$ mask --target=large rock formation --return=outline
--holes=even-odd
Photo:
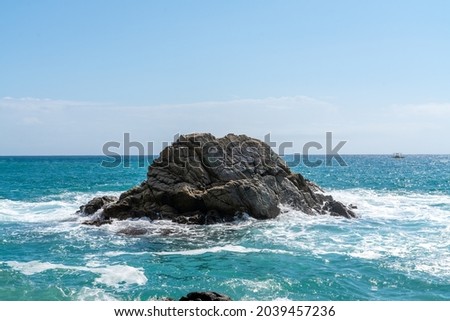
[[[280,214],[279,204],[285,204],[309,214],[328,214],[350,218],[356,216],[351,210],[330,196],[324,195],[318,186],[307,180],[302,175],[292,173],[283,160],[264,142],[242,135],[229,134],[222,138],[216,138],[210,134],[192,134],[182,136],[170,146],[165,148],[149,168],[146,181],[119,196],[118,200],[102,198],[103,215],[98,217],[108,222],[111,218],[124,219],[139,217],[148,217],[152,219],[169,219],[180,223],[207,224],[233,220],[238,215],[245,213],[257,219],[270,219]],[[101,202],[97,200],[94,205],[98,206]],[[86,205],[85,210],[93,208]]]

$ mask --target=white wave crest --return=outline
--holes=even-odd
[[[95,279],[95,282],[107,285],[113,287],[117,287],[135,284],[142,285],[146,284],[148,280],[141,268],[137,268],[125,265],[95,266],[97,264],[91,264],[94,266],[70,266],[62,264],[56,264],[48,262],[33,261],[27,262],[8,261],[4,263],[13,269],[20,272],[25,275],[31,275],[41,273],[48,270],[54,270],[58,269],[62,270],[83,271],[101,275]]]
[[[343,190],[331,192],[334,198],[346,204],[353,204],[358,207],[355,211],[361,216],[357,219],[345,219],[328,216],[310,216],[288,208],[283,209],[284,213],[272,222],[264,222],[267,226],[259,238],[261,242],[282,246],[309,252],[316,256],[323,256],[329,254],[335,254],[368,260],[378,260],[394,270],[401,270],[408,273],[424,272],[439,278],[450,279],[450,195],[432,194],[379,192],[368,190]]]
[[[226,245],[224,246],[216,246],[216,247],[196,249],[180,251],[164,252],[157,252],[154,254],[161,255],[185,255],[189,256],[196,255],[201,255],[207,253],[229,252],[242,253],[247,253],[260,252],[263,250],[251,248],[247,248],[242,246],[232,245]]]
[[[217,246],[209,248],[203,248],[186,250],[178,251],[170,251],[154,252],[154,254],[159,255],[182,255],[189,256],[202,255],[208,253],[230,252],[237,253],[265,253],[288,254],[292,254],[292,252],[281,250],[264,249],[250,248],[242,246],[236,245],[225,245],[223,246]]]
[[[107,194],[110,195],[117,195],[117,192],[112,192],[102,193],[99,192],[95,193],[64,193],[37,201],[16,201],[5,199],[0,199],[0,221],[15,222],[24,222],[37,223],[61,221],[71,220],[75,220],[77,217],[73,215],[79,208],[79,207],[95,197]]]
[[[104,289],[94,288],[84,287],[75,295],[75,299],[79,301],[115,301],[119,300],[119,299],[109,293],[107,293]]]

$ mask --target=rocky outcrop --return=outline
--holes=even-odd
[[[264,142],[242,135],[229,134],[222,138],[216,138],[210,134],[192,134],[182,136],[170,146],[165,148],[149,168],[146,180],[138,186],[122,194],[116,202],[104,198],[103,203],[95,199],[79,209],[88,215],[96,208],[103,208],[103,220],[145,217],[153,219],[167,219],[186,224],[209,224],[232,220],[237,216],[245,213],[257,219],[267,219],[274,218],[280,214],[280,204],[285,204],[309,214],[328,214],[350,218],[355,216],[354,212],[330,196],[325,195],[319,187],[306,179],[300,174],[292,173],[283,160]]]

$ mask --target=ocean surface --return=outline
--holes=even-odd
[[[206,226],[185,226],[166,221],[130,220],[97,227],[80,225],[85,218],[74,213],[78,207],[96,195],[117,195],[144,180],[148,168],[138,166],[137,159],[132,160],[129,167],[106,168],[101,166],[102,157],[0,157],[0,300],[150,300],[166,297],[178,298],[192,291],[211,290],[227,294],[235,300],[450,300],[450,155],[408,155],[403,159],[395,159],[387,155],[359,156],[342,156],[348,166],[329,166],[307,167],[302,164],[291,168],[318,184],[338,200],[356,205],[359,218],[352,220],[327,216],[309,216],[283,206],[283,213],[274,220],[260,221],[247,218],[232,223]],[[144,226],[150,232],[141,236],[128,236],[120,232],[130,226]]]

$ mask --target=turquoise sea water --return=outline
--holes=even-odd
[[[117,195],[142,181],[146,175],[147,167],[139,168],[135,159],[130,168],[101,168],[101,157],[0,157],[0,300],[145,300],[166,297],[178,298],[190,291],[212,290],[228,294],[235,300],[450,300],[450,156],[410,155],[403,159],[394,159],[387,155],[371,156],[343,156],[348,165],[310,168],[300,165],[292,168],[321,186],[338,200],[357,205],[358,219],[351,220],[326,216],[314,217],[283,207],[283,214],[274,220],[258,221],[249,218],[229,224],[206,226],[185,226],[165,221],[151,222],[147,220],[121,221],[98,228],[80,225],[84,218],[74,214],[79,206],[94,196],[109,194]],[[146,235],[135,237],[125,235],[119,232],[128,226],[143,226],[149,230]]]

